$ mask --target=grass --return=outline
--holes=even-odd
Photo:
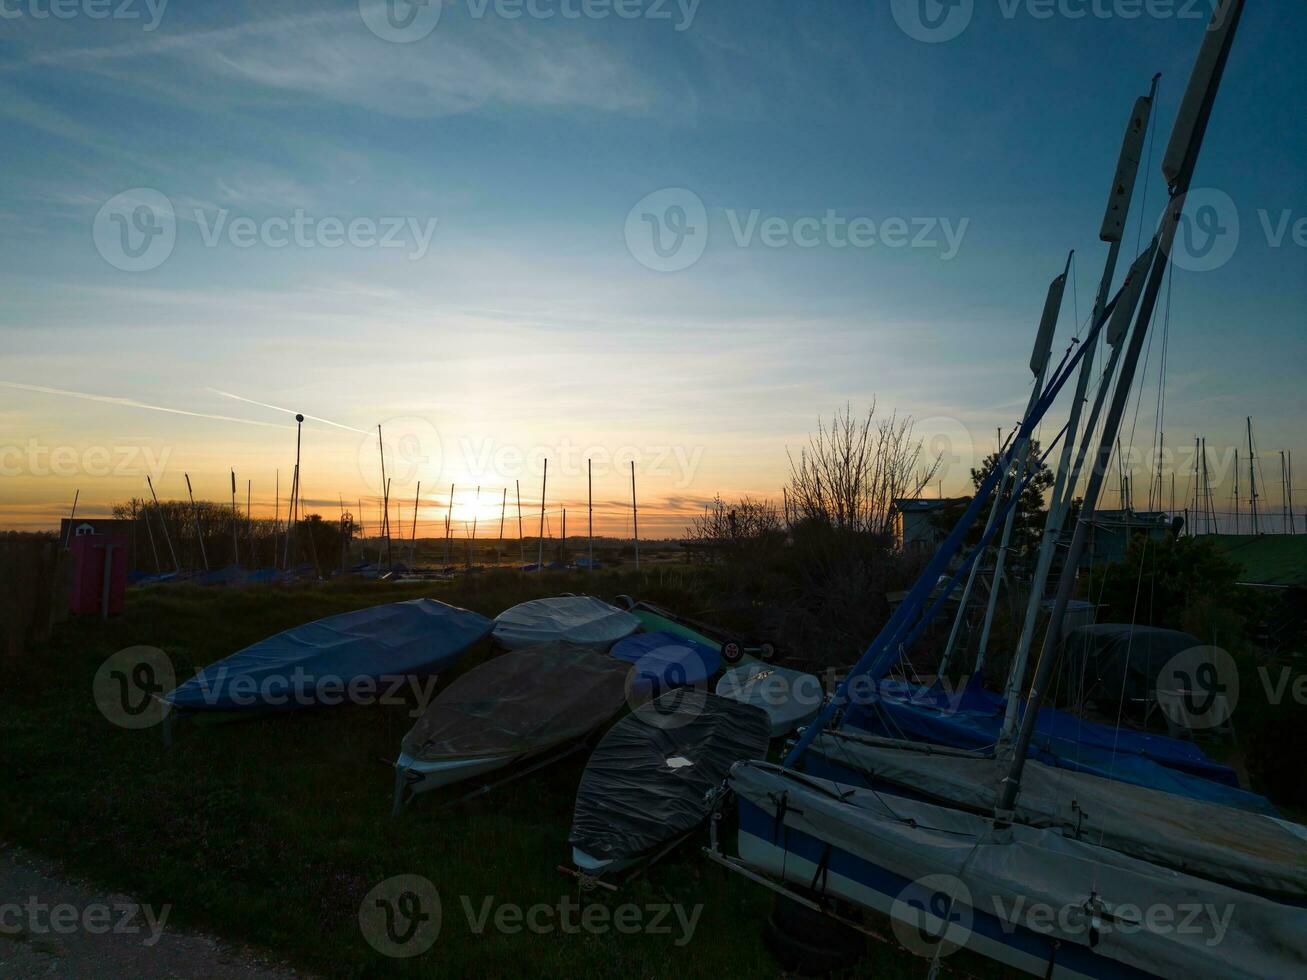
[[[578,896],[576,883],[555,870],[570,857],[566,842],[576,786],[585,762],[579,756],[462,806],[438,811],[441,794],[424,794],[398,820],[389,817],[394,758],[413,717],[406,706],[346,707],[287,713],[223,724],[182,724],[173,747],[165,749],[157,731],[127,731],[109,724],[95,706],[90,681],[103,658],[124,647],[146,643],[166,650],[181,677],[275,631],[347,609],[427,595],[492,615],[525,598],[562,592],[633,593],[691,611],[700,586],[693,571],[667,570],[637,579],[634,571],[536,577],[502,573],[410,586],[349,582],[292,590],[204,590],[181,587],[130,594],[126,614],[107,623],[88,618],[66,624],[49,645],[9,668],[0,692],[0,737],[7,748],[0,836],[61,860],[70,868],[155,905],[172,904],[171,923],[209,930],[230,940],[259,945],[306,969],[330,976],[571,975],[644,977],[774,975],[779,971],[760,941],[771,894],[705,861],[695,839],[615,896],[599,890],[580,895],[582,903],[704,906],[692,942],[678,946],[674,935],[473,933],[459,896],[479,910],[486,899],[528,906]],[[359,904],[374,884],[399,873],[423,875],[441,892],[444,915],[440,938],[428,953],[410,960],[385,959],[365,942],[358,924]],[[920,976],[922,961],[875,943],[860,976]],[[491,654],[487,644],[464,657],[463,669]]]

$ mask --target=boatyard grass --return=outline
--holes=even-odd
[[[576,786],[585,761],[580,755],[465,804],[441,808],[459,789],[420,796],[399,819],[390,816],[394,756],[413,719],[411,705],[353,706],[277,714],[225,724],[189,722],[178,727],[172,748],[164,747],[159,730],[129,731],[110,724],[95,706],[91,679],[108,654],[133,645],[159,646],[172,658],[179,679],[251,642],[292,626],[349,609],[426,595],[491,614],[538,595],[588,591],[606,598],[623,591],[693,610],[694,572],[662,572],[637,579],[634,572],[545,578],[503,573],[411,586],[355,582],[288,590],[205,590],[182,587],[131,593],[125,614],[106,623],[91,619],[67,623],[50,643],[9,668],[0,695],[0,729],[5,751],[0,837],[62,860],[68,868],[155,905],[171,904],[170,923],[209,930],[230,940],[262,946],[304,969],[325,975],[593,975],[638,977],[776,975],[780,970],[763,945],[762,931],[773,902],[769,892],[710,863],[698,851],[704,840],[695,839],[615,895],[599,889],[578,894],[577,882],[556,870],[570,858],[566,843]],[[359,905],[373,886],[400,873],[426,876],[443,898],[441,937],[428,953],[410,960],[388,959],[373,950],[359,930]],[[492,912],[504,904],[526,907],[578,901],[584,904],[678,904],[688,917],[703,906],[690,940],[671,913],[658,935],[604,933],[568,932],[497,931]],[[924,964],[891,946],[873,943],[858,976],[917,976]],[[490,909],[493,916],[477,934],[464,911]],[[465,656],[461,670],[492,654],[487,642]],[[538,921],[559,926],[558,914]]]

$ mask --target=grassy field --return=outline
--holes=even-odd
[[[6,748],[0,836],[62,860],[68,867],[155,905],[171,903],[174,922],[268,948],[304,968],[327,975],[512,976],[524,974],[658,977],[776,975],[778,968],[760,941],[770,893],[711,864],[699,854],[696,839],[615,896],[600,890],[580,894],[581,903],[704,906],[691,941],[682,944],[675,924],[671,935],[501,934],[491,926],[478,935],[469,925],[460,896],[479,912],[486,903],[555,904],[578,895],[577,884],[556,870],[569,856],[566,840],[582,759],[577,757],[457,808],[438,810],[441,794],[425,794],[399,819],[389,817],[394,756],[413,719],[407,706],[344,707],[275,715],[235,723],[182,725],[172,748],[165,748],[157,730],[129,731],[110,725],[95,706],[90,683],[97,667],[111,652],[137,644],[159,646],[171,656],[180,677],[274,631],[340,611],[397,599],[429,595],[489,614],[543,592],[635,593],[693,611],[694,573],[666,571],[637,580],[634,572],[535,578],[507,573],[415,586],[354,582],[290,590],[161,590],[131,593],[126,614],[106,624],[89,618],[65,625],[51,644],[10,669],[0,692],[0,735]],[[422,875],[438,886],[444,911],[441,935],[431,951],[410,961],[384,958],[365,942],[358,923],[359,904],[375,884],[398,874]],[[875,942],[860,976],[921,976],[923,962]],[[463,668],[491,654],[487,644],[464,657]]]

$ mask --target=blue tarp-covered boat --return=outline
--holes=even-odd
[[[298,626],[258,642],[215,663],[163,697],[167,703],[184,710],[271,710],[340,703],[366,682],[391,678],[430,675],[446,668],[468,647],[490,634],[494,622],[476,613],[425,598],[352,611]]]
[[[1191,798],[1263,813],[1276,813],[1265,797],[1240,789],[1236,772],[1209,759],[1196,745],[1172,738],[1095,723],[1046,706],[1040,709],[1035,734],[1031,741],[1030,757],[1056,767],[1102,776]],[[849,707],[845,720],[847,726],[873,734],[985,752],[995,747],[1003,721],[1004,700],[973,681],[962,691],[951,695],[939,687],[923,688],[892,681],[881,682],[876,699]]]
[[[632,663],[634,667],[630,683],[631,691],[636,695],[655,697],[676,687],[702,687],[720,666],[720,653],[718,649],[686,637],[662,631],[630,635],[615,644],[609,652],[611,656]]]

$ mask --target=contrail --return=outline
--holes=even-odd
[[[296,414],[294,410],[251,399],[218,389],[209,386],[208,390],[225,397],[276,411],[285,412],[292,415]],[[349,431],[371,436],[371,431],[359,429],[327,419],[307,414],[304,414],[304,418]]]
[[[146,403],[126,397],[99,395],[44,386],[27,384],[0,380],[0,386],[27,391],[64,396],[90,401],[144,409],[178,415],[263,427],[291,429],[289,425],[209,413],[196,412]]]

